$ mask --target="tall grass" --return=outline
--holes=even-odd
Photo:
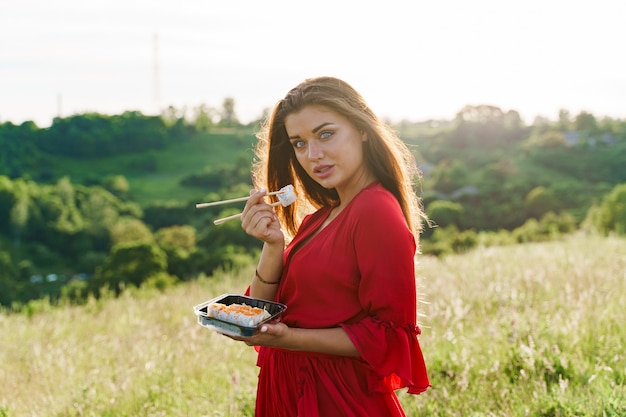
[[[579,235],[565,241],[476,250],[440,260],[421,256],[420,265],[422,343],[433,387],[424,394],[413,396],[398,392],[409,416],[626,416],[626,333],[624,309],[626,302],[626,240]],[[224,292],[242,292],[254,270],[246,270],[236,274],[221,273],[162,293],[143,291],[127,293],[122,297],[91,300],[85,307],[61,306],[33,315],[0,315],[0,416],[249,416],[253,414],[257,370],[253,349],[197,326],[192,306]]]
[[[401,399],[413,415],[500,416],[587,416],[626,415],[626,359],[624,349],[626,338],[624,307],[626,303],[626,241],[579,235],[565,241],[482,249],[460,256],[450,256],[443,260],[423,259],[421,268],[424,298],[429,302],[422,306],[424,331],[421,341],[430,366],[433,388],[424,396]]]

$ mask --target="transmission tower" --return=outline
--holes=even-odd
[[[159,62],[159,44],[158,33],[154,33],[153,38],[153,102],[154,110],[157,115],[161,113],[160,102],[160,97]]]

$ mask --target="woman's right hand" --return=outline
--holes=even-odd
[[[265,190],[251,190],[249,199],[246,204],[241,217],[242,227],[246,233],[263,241],[268,244],[277,244],[284,245],[284,236],[280,224],[273,207],[268,204],[264,199],[265,195],[267,194]]]

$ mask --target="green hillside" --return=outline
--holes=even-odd
[[[253,128],[219,129],[210,133],[198,134],[185,141],[173,144],[164,149],[150,150],[137,154],[126,154],[107,157],[86,159],[63,157],[55,157],[55,163],[60,167],[59,174],[68,175],[75,183],[87,183],[115,175],[122,175],[129,181],[131,198],[143,206],[161,202],[174,201],[196,201],[212,190],[182,187],[180,183],[186,177],[201,172],[207,167],[219,165],[233,165],[241,154],[252,161],[253,149],[256,139]]]
[[[214,219],[240,211],[241,204],[195,209],[195,203],[248,195],[251,184],[250,171],[258,124],[243,126],[233,121],[188,120],[178,116],[146,116],[134,111],[116,115],[85,114],[55,120],[50,128],[40,129],[31,122],[16,126],[9,123],[0,124],[0,305],[21,309],[28,301],[45,297],[55,301],[85,302],[89,294],[99,295],[103,288],[119,293],[128,285],[139,286],[148,283],[161,287],[195,279],[200,274],[210,275],[219,268],[240,268],[255,260],[260,243],[245,234],[236,221],[215,227]],[[393,127],[412,150],[424,177],[416,184],[432,227],[424,227],[422,253],[442,256],[467,251],[479,245],[493,246],[556,239],[580,229],[622,233],[626,228],[626,213],[622,211],[626,180],[626,121],[595,117],[583,112],[573,118],[564,113],[558,121],[541,120],[531,126],[523,123],[517,113],[490,106],[467,106],[451,121],[403,122]],[[133,261],[136,257],[142,258],[141,269]]]

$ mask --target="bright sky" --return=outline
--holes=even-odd
[[[49,125],[54,117],[94,111],[106,114],[119,114],[127,110],[138,110],[151,115],[168,106],[193,108],[203,103],[220,109],[225,97],[234,98],[236,112],[243,123],[258,117],[300,81],[311,76],[330,75],[345,79],[362,93],[376,112],[390,120],[450,119],[465,105],[488,104],[519,112],[529,123],[538,115],[556,119],[559,109],[567,109],[574,115],[583,109],[599,117],[626,118],[626,23],[626,1],[616,0],[489,0],[383,1],[318,0],[305,2],[289,0],[100,0],[0,0],[0,122],[34,120],[41,128]]]

